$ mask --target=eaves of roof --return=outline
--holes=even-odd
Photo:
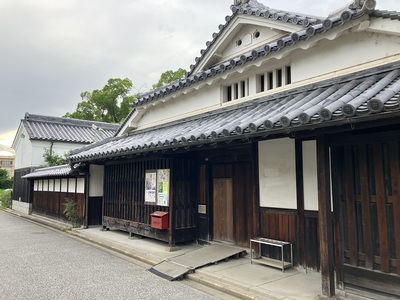
[[[379,10],[375,10],[371,13],[371,17],[381,18],[395,20],[400,20],[400,12],[395,11]]]
[[[70,157],[71,162],[78,162],[102,160],[117,157],[124,157],[145,152],[151,152],[244,139],[251,137],[261,137],[323,127],[330,127],[355,122],[361,120],[366,121],[400,113],[399,101],[400,91],[400,63],[388,66],[384,66],[337,78],[249,101],[226,108],[156,127],[133,132],[126,136],[117,137],[73,151]]]
[[[113,136],[119,127],[119,125],[112,124],[101,122],[90,121],[56,117],[45,116],[26,114],[22,122],[31,140],[53,141],[62,142],[79,143],[86,144],[99,141],[106,138]]]
[[[286,48],[317,35],[321,35],[335,28],[342,26],[350,21],[371,13],[375,7],[376,3],[374,0],[365,1],[363,8],[356,7],[351,9],[352,6],[338,14],[329,17],[323,21],[312,16],[300,15],[284,11],[270,9],[265,7],[264,8],[248,6],[236,5],[232,6],[233,15],[226,18],[226,24],[219,27],[220,31],[213,34],[213,40],[207,43],[207,49],[201,51],[202,56],[196,59],[196,64],[191,66],[192,71],[188,73],[186,77],[155,90],[142,94],[136,101],[134,106],[137,107],[158,101],[169,95],[176,93],[200,82],[245,65],[254,61],[281,51]],[[218,65],[196,74],[191,73],[200,62],[223,31],[234,18],[239,14],[244,14],[254,16],[260,18],[268,18],[276,21],[304,25],[303,29],[266,44],[253,50],[224,62]]]
[[[49,177],[64,177],[69,176],[72,171],[70,165],[66,164],[64,165],[56,166],[37,169],[30,173],[23,176],[22,177],[22,178],[27,179],[31,179]]]

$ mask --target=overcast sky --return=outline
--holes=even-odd
[[[26,113],[61,117],[67,112],[73,112],[80,101],[80,92],[103,88],[109,78],[129,78],[133,83],[136,91],[147,92],[165,70],[176,70],[181,67],[188,70],[207,42],[212,39],[212,33],[218,31],[218,24],[225,24],[225,15],[231,15],[230,6],[234,0],[0,0],[0,36],[1,40],[0,53],[0,144],[11,145],[15,132]],[[330,13],[349,3],[349,0],[282,0],[278,1],[266,0],[258,1],[272,8],[325,17]],[[377,0],[377,9],[400,10],[399,0]]]

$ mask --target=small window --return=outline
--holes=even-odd
[[[245,81],[241,81],[241,97],[245,97],[246,95],[246,85]]]
[[[224,86],[222,92],[223,92],[222,96],[224,102],[228,102],[239,99],[245,97],[249,95],[249,80],[247,77],[247,79],[234,83],[228,86]]]
[[[229,86],[227,87],[226,88],[226,101],[228,102],[232,101],[232,88],[233,87]]]
[[[276,87],[281,87],[282,85],[282,69],[277,69],[276,72]]]
[[[267,75],[267,81],[268,79],[267,86],[267,90],[269,90],[273,89],[273,72],[268,72]]]
[[[234,85],[234,97],[233,97],[235,100],[238,99],[239,95],[239,85],[240,84],[236,83]]]
[[[253,35],[255,37],[253,38],[257,38],[256,39],[260,37],[260,33],[257,29],[257,31],[255,31]]]
[[[236,41],[236,45],[239,46],[243,45],[242,44],[242,40],[240,39]]]
[[[285,75],[285,84],[291,84],[291,68],[290,66],[286,66],[285,69],[286,72],[285,73],[286,77]]]
[[[265,90],[265,75],[263,74],[259,75],[258,76],[258,83],[257,83],[258,85],[256,90],[258,91],[256,92],[264,92]]]

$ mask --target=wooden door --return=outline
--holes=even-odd
[[[233,207],[232,178],[214,178],[213,181],[213,239],[215,240],[229,242],[234,242],[233,229]]]
[[[355,141],[351,144],[333,148],[332,154],[333,178],[337,185],[334,192],[337,196],[335,202],[340,209],[339,220],[341,234],[343,281],[346,284],[367,288],[390,294],[400,294],[400,162],[399,157],[400,153],[399,142],[395,141],[367,141],[363,140],[359,142]]]

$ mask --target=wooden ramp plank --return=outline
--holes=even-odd
[[[149,269],[150,272],[161,277],[171,281],[178,279],[180,279],[187,274],[192,271],[192,269],[175,263],[171,261],[165,260]]]
[[[166,260],[149,269],[150,272],[168,280],[174,280],[183,278],[187,274],[201,267],[216,263],[227,259],[233,256],[240,256],[246,253],[245,249],[236,248],[231,246],[219,245],[209,245],[197,250],[192,251],[183,255]]]

